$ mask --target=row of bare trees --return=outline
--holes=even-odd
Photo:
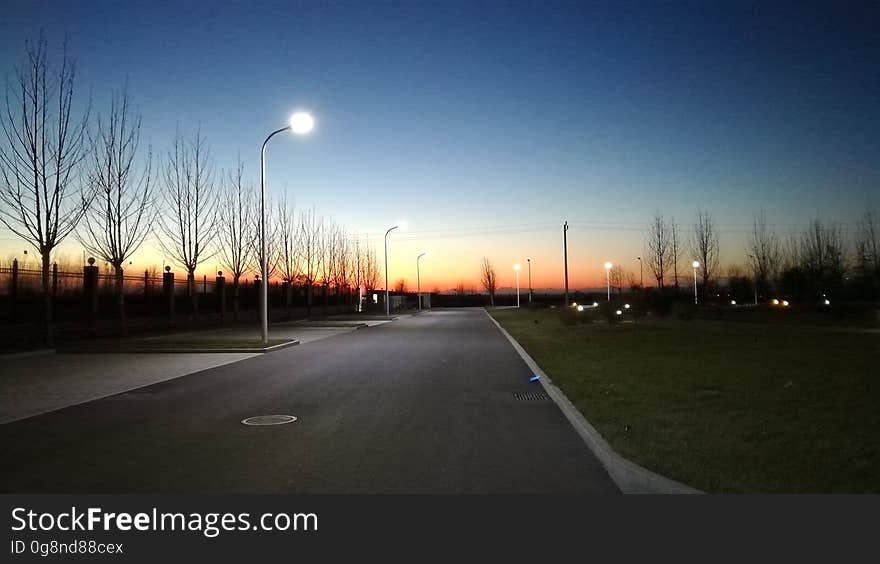
[[[260,271],[262,260],[258,226],[261,215],[253,183],[246,179],[241,159],[227,172],[216,175],[207,140],[199,127],[190,139],[177,130],[170,147],[157,167],[152,148],[141,144],[142,119],[133,105],[126,85],[112,94],[108,111],[92,120],[91,104],[74,101],[75,64],[64,48],[59,65],[50,65],[47,42],[42,36],[35,42],[26,42],[24,62],[14,68],[14,79],[6,85],[5,109],[0,116],[0,223],[34,247],[41,256],[45,339],[48,346],[54,345],[49,271],[52,253],[71,234],[91,253],[114,268],[118,331],[125,333],[124,267],[149,237],[154,236],[165,255],[185,268],[193,316],[197,313],[196,270],[215,255],[232,278],[233,313],[239,317],[239,285],[243,276]],[[375,288],[379,278],[379,265],[370,242],[350,235],[344,228],[310,210],[299,211],[284,197],[269,204],[267,230],[268,277],[280,276],[287,288],[286,303],[289,308],[294,284],[306,287],[308,308],[311,315],[314,285],[322,287],[326,306],[330,289]]]
[[[769,221],[764,210],[755,215],[745,248],[754,282],[761,293],[774,291],[805,295],[832,291],[840,287],[846,273],[851,272],[876,294],[880,273],[880,221],[875,211],[867,209],[859,220],[850,245],[840,225],[816,219],[800,231],[790,232],[784,240]],[[682,258],[698,261],[703,291],[720,276],[720,239],[717,224],[710,213],[698,209],[687,244],[682,243],[683,239],[679,225],[672,219],[667,220],[660,211],[655,212],[648,229],[645,244],[646,262],[660,289],[666,287],[671,273],[672,285],[677,289],[679,285],[679,266]]]
[[[699,210],[688,242],[682,233],[681,228],[674,218],[668,219],[658,210],[651,219],[645,243],[645,259],[649,270],[656,280],[658,289],[667,287],[671,276],[672,286],[677,290],[679,286],[679,269],[682,259],[687,255],[700,262],[700,272],[704,289],[708,285],[711,278],[717,274],[720,257],[719,235],[713,218],[707,211]]]

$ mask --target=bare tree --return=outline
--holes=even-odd
[[[678,267],[680,262],[682,247],[682,242],[678,226],[673,217],[669,223],[669,232],[671,240],[670,253],[670,260],[672,265],[673,275],[673,283],[676,293],[679,291],[679,278]]]
[[[126,334],[124,287],[124,265],[149,235],[154,212],[152,173],[152,155],[149,147],[142,163],[135,162],[139,152],[141,125],[141,115],[131,115],[130,101],[126,84],[120,95],[113,94],[107,121],[99,117],[95,134],[91,141],[93,149],[89,164],[88,180],[96,194],[95,199],[85,215],[79,239],[87,250],[113,267],[115,279],[114,293],[117,305],[117,323],[120,334]]]
[[[50,288],[50,263],[52,252],[76,227],[91,202],[93,191],[90,185],[81,181],[79,172],[86,150],[86,130],[89,112],[88,107],[76,116],[73,111],[75,64],[67,55],[65,43],[60,68],[49,67],[47,41],[42,36],[35,43],[25,42],[25,61],[14,69],[15,83],[6,85],[5,110],[0,117],[4,137],[0,154],[0,221],[13,233],[34,247],[41,256],[42,290],[46,345],[54,346],[52,299]]]
[[[612,289],[616,291],[618,295],[622,294],[622,290],[626,286],[627,282],[630,278],[634,281],[635,277],[619,265],[614,265],[609,272],[609,282]]]
[[[285,193],[276,209],[277,216],[278,252],[278,269],[285,286],[285,309],[289,317],[292,305],[294,284],[300,275],[300,265],[299,242],[300,232],[293,204],[289,203]]]
[[[380,282],[380,272],[379,263],[377,259],[375,248],[370,247],[365,253],[364,262],[363,282],[365,289],[372,290],[376,288]]]
[[[177,131],[163,168],[162,210],[157,223],[157,236],[161,249],[187,271],[187,294],[190,301],[192,315],[196,317],[198,310],[194,276],[198,265],[215,254],[210,248],[221,225],[217,219],[218,199],[216,195],[208,145],[199,128],[192,140],[188,141]]]
[[[816,218],[801,235],[799,251],[799,258],[800,266],[812,291],[816,292],[823,289],[829,290],[841,284],[845,267],[845,255],[843,237],[840,226],[827,224]]]
[[[340,293],[344,294],[346,298],[350,297],[349,289],[350,285],[351,242],[344,227],[340,227],[337,239],[337,251],[335,255],[335,265],[333,271],[333,283],[336,290],[336,296],[337,306],[340,302]]]
[[[407,282],[405,278],[401,278],[394,284],[393,290],[398,293],[403,294],[407,293],[408,289]]]
[[[762,291],[767,292],[769,288],[769,284],[776,279],[780,267],[781,255],[780,241],[777,235],[768,225],[765,211],[761,210],[754,218],[752,231],[747,249],[750,262],[752,267],[758,292]]]
[[[488,259],[484,257],[481,264],[481,284],[485,291],[489,293],[491,306],[494,307],[494,298],[497,287],[497,276],[494,268]]]
[[[303,283],[306,289],[307,316],[311,316],[314,286],[317,278],[321,257],[321,242],[323,226],[323,221],[317,219],[314,209],[300,213],[299,230],[300,268]]]
[[[338,232],[338,228],[330,219],[325,223],[320,240],[321,257],[320,266],[320,278],[323,294],[323,310],[326,316],[329,304],[329,289],[333,281],[336,262]]]
[[[670,229],[661,212],[659,210],[655,212],[650,224],[646,244],[646,255],[649,269],[657,281],[657,286],[662,289],[664,286],[665,277],[670,265],[672,255],[671,248],[671,240]]]
[[[714,220],[708,212],[698,210],[693,232],[692,247],[693,254],[700,263],[700,270],[702,277],[702,284],[703,294],[707,292],[709,282],[718,269],[719,261],[719,238]]]
[[[862,275],[875,278],[880,276],[880,218],[875,210],[867,208],[861,217],[857,228],[855,246],[857,262]]]
[[[238,321],[240,309],[240,283],[243,276],[254,268],[256,263],[252,242],[256,235],[255,223],[257,222],[253,189],[243,179],[244,167],[239,157],[236,167],[226,176],[222,199],[218,205],[218,216],[220,227],[218,235],[220,262],[232,277],[232,293],[233,319]]]

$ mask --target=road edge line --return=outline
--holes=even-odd
[[[596,429],[588,421],[525,350],[492,316],[484,307],[484,312],[506,338],[535,375],[539,376],[539,381],[547,393],[556,404],[588,447],[599,460],[621,492],[629,494],[700,494],[704,492],[651,471],[623,457],[613,450]]]

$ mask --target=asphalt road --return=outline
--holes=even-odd
[[[514,392],[541,391],[540,386],[528,382],[531,372],[481,309],[434,311],[218,367],[118,395],[0,426],[0,489],[6,493],[156,493],[160,492],[287,493],[596,493],[618,490],[552,401],[515,400]],[[300,420],[286,425],[257,427],[241,425],[242,418],[268,414],[293,414]]]

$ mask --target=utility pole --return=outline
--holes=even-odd
[[[527,258],[528,268],[528,273],[529,295],[529,302],[531,305],[532,301],[532,290],[531,273],[531,269],[530,258]]]
[[[565,285],[565,306],[567,307],[569,304],[569,282],[568,275],[567,252],[567,238],[568,224],[566,220],[563,227],[564,251],[564,263]]]

